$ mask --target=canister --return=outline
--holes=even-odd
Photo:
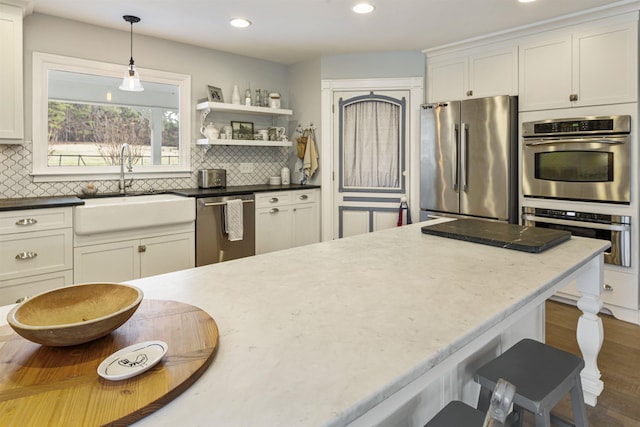
[[[284,185],[289,185],[290,183],[290,172],[289,168],[285,166],[281,170],[281,184]]]

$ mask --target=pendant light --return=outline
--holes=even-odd
[[[130,15],[126,15],[122,18],[131,24],[131,35],[130,39],[131,43],[131,55],[128,68],[123,79],[122,83],[118,88],[125,91],[132,91],[136,92],[143,91],[144,89],[140,81],[139,75],[134,64],[133,56],[132,51],[133,40],[133,36],[132,32],[133,24],[139,22],[140,18]]]

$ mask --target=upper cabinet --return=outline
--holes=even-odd
[[[638,98],[637,90],[638,68],[638,13],[634,12],[581,25],[525,39],[520,42],[519,63],[519,110],[524,111],[635,102]]]
[[[294,112],[289,109],[281,109],[265,107],[251,106],[214,102],[203,102],[198,104],[196,108],[202,113],[201,123],[204,128],[207,117],[210,113],[222,115],[230,115],[241,122],[250,120],[252,116],[257,117],[267,117],[271,119],[271,125],[275,127],[275,122],[276,118],[284,116],[291,116]],[[215,139],[201,138],[196,140],[198,145],[238,145],[261,146],[292,146],[291,139],[274,141],[268,140],[240,139]],[[214,118],[214,124],[218,122]]]
[[[23,8],[15,5],[0,3],[0,59],[0,95],[0,144],[22,144],[24,136],[23,111]]]
[[[517,45],[493,45],[446,54],[431,55],[427,54],[427,96],[428,102],[459,100],[499,95],[517,95],[518,89],[518,54]]]

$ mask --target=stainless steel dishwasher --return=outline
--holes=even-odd
[[[253,194],[198,198],[196,205],[196,266],[200,266],[255,255],[255,210]],[[241,198],[243,202],[243,240],[230,241],[225,230],[225,213],[227,201]]]

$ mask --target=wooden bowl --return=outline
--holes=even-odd
[[[18,334],[30,341],[49,346],[69,346],[85,343],[107,335],[125,323],[137,309],[143,298],[143,291],[134,286],[114,283],[89,283],[64,287],[42,293],[30,298],[13,308],[7,316],[7,322]]]

